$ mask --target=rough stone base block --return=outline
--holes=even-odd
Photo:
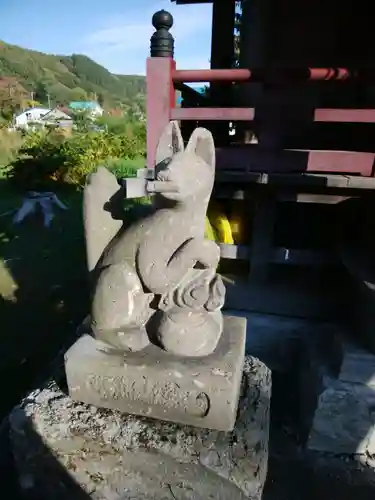
[[[39,500],[74,500],[78,499],[113,500],[137,499],[168,500],[175,498],[182,500],[236,500],[247,499],[260,500],[267,472],[270,396],[271,388],[271,378],[269,370],[256,359],[247,356],[245,360],[236,426],[230,433],[181,425],[139,417],[75,402],[58,388],[54,382],[49,384],[43,389],[32,393],[9,415],[10,440],[21,486],[26,493]]]
[[[202,427],[227,431],[232,430],[235,424],[245,351],[246,319],[237,317],[224,317],[224,330],[216,350],[212,355],[202,358],[182,358],[167,353],[152,345],[141,351],[124,354],[117,354],[100,351],[98,342],[88,335],[81,337],[65,355],[65,369],[70,396],[75,400],[129,413]]]
[[[374,389],[357,384],[339,383],[326,389],[321,396],[315,415],[308,445],[310,450],[340,454],[362,454],[375,455],[375,393]]]
[[[338,380],[327,380],[325,389],[319,399],[318,406],[315,414],[308,444],[310,450],[335,454],[360,455],[367,457],[375,456],[375,356],[353,344],[343,341],[342,345],[343,357]]]

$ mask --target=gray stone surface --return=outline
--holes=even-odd
[[[224,330],[217,348],[212,355],[201,358],[179,357],[166,352],[151,344],[141,352],[119,353],[109,353],[101,351],[99,342],[88,335],[81,337],[65,355],[65,369],[70,394],[73,399],[100,406],[135,414],[198,426],[228,431],[233,429],[236,418],[245,349],[246,331],[246,318],[224,317]]]
[[[155,212],[128,227],[124,226],[118,231],[118,221],[110,222],[108,213],[118,192],[118,188],[115,177],[102,169],[91,178],[85,190],[85,225],[90,269],[101,253],[93,274],[92,331],[97,339],[119,350],[131,351],[142,350],[155,339],[164,350],[182,356],[204,356],[212,353],[218,344],[223,327],[221,310],[225,297],[225,287],[216,270],[220,257],[220,250],[216,243],[204,238],[206,213],[215,177],[215,148],[212,135],[207,129],[197,128],[192,134],[185,149],[178,122],[170,122],[161,137],[156,152],[155,179],[139,178],[131,181],[142,195],[144,186],[148,193],[155,195]],[[106,186],[112,186],[113,193]]]
[[[49,383],[46,387],[30,394],[21,404],[12,411],[9,418],[11,447],[17,466],[19,482],[26,493],[39,500],[71,500],[89,498],[97,500],[136,499],[223,500],[239,500],[247,498],[260,500],[267,472],[269,419],[271,380],[269,370],[255,358],[247,357],[244,364],[242,389],[235,429],[229,433],[195,428],[121,414],[117,411],[106,410],[74,402],[53,383]]]
[[[319,399],[312,426],[308,445],[309,449],[336,454],[357,455],[361,456],[361,460],[375,456],[375,355],[365,350],[342,333],[341,338],[341,347],[342,353],[341,364],[337,378],[326,377],[324,381],[324,389]]]
[[[344,356],[340,372],[339,379],[344,382],[358,383],[375,389],[375,355],[351,343],[345,343]]]
[[[308,449],[339,454],[356,454],[375,455],[375,389],[359,384],[336,382],[325,390],[321,395],[314,419],[308,445]]]

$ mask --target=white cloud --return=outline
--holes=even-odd
[[[200,69],[209,67],[209,43],[211,27],[211,16],[212,6],[208,4],[182,5],[177,6],[169,0],[164,0],[149,8],[126,8],[126,14],[121,14],[115,18],[108,19],[94,31],[87,35],[82,41],[82,51],[107,67],[111,71],[125,73],[144,73],[145,59],[149,54],[150,38],[154,30],[151,21],[152,16],[157,10],[164,9],[172,13],[175,22],[171,31],[175,39],[175,45],[176,59],[180,68],[193,68]],[[198,40],[202,40],[201,44],[196,45]]]

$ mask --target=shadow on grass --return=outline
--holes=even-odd
[[[22,196],[11,188],[9,182],[0,181],[0,338],[2,347],[0,353],[0,377],[3,382],[2,393],[0,400],[0,420],[29,388],[36,375],[48,376],[48,363],[75,332],[77,325],[87,315],[89,308],[88,276],[86,262],[82,213],[82,193],[71,186],[65,186],[53,189],[60,200],[67,206],[68,210],[55,209],[55,217],[49,230],[44,227],[41,213],[26,218],[22,223],[15,225],[12,221],[13,211],[21,206]],[[151,207],[147,200],[124,200],[124,220],[130,222],[147,214]]]
[[[74,333],[77,324],[88,311],[88,292],[81,204],[82,194],[74,189],[67,187],[59,189],[56,193],[61,201],[68,206],[68,210],[58,210],[50,229],[44,228],[42,218],[37,215],[27,218],[19,226],[12,223],[12,211],[20,206],[22,196],[13,190],[6,181],[0,181],[0,313],[1,329],[0,373],[2,384],[2,396],[0,400],[0,419],[16,403],[29,387],[34,377],[42,373],[63,343]]]

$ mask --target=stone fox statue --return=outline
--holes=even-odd
[[[221,308],[224,302],[225,289],[220,277],[215,272],[219,259],[219,249],[215,242],[204,238],[206,212],[213,185],[215,173],[215,150],[212,135],[207,129],[199,128],[195,129],[185,149],[177,122],[171,122],[166,128],[158,144],[156,159],[155,180],[148,182],[147,190],[155,195],[155,209],[152,214],[128,227],[119,229],[117,221],[106,219],[103,228],[109,241],[93,271],[94,281],[91,316],[93,334],[97,339],[114,348],[124,350],[139,350],[147,346],[150,338],[154,337],[162,348],[171,353],[188,356],[200,356],[210,354],[215,348],[222,332],[222,321]],[[119,188],[113,176],[106,169],[99,169],[86,186],[85,199],[86,214],[90,214],[90,204],[94,204],[91,214],[103,212],[101,216],[108,217],[103,208],[104,203],[110,194],[109,188],[100,195],[101,185],[113,186],[113,193]],[[87,239],[90,239],[91,224],[86,224]],[[99,243],[104,247],[105,235]],[[94,239],[86,243],[92,246]]]

